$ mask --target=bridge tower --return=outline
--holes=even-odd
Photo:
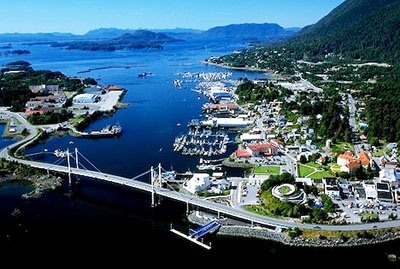
[[[75,148],[75,156],[76,164],[76,168],[79,169],[78,153],[78,149],[76,148]]]
[[[156,206],[156,198],[155,196],[156,194],[154,186],[156,182],[154,176],[154,170],[153,165],[150,170],[151,178],[151,194],[152,200],[151,204],[153,208],[154,207]],[[162,180],[162,168],[160,163],[159,162],[158,169],[158,177],[159,187],[163,186],[162,185],[161,178]]]
[[[151,184],[151,206],[154,207],[155,207],[156,203],[155,202],[155,198],[154,181],[154,169],[152,165],[150,170]]]
[[[76,168],[79,169],[79,163],[78,154],[78,150],[75,146],[75,154]],[[79,180],[79,176],[76,175],[76,181],[78,184]]]
[[[66,152],[67,161],[68,173],[69,185],[71,188],[72,183],[71,176],[70,158],[69,149],[67,149]]]

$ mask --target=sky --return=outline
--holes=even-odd
[[[224,26],[232,24],[253,23],[275,23],[285,28],[296,27],[303,27],[317,22],[346,0],[139,0],[15,0],[11,1],[2,1],[0,8],[0,33],[49,33],[58,32],[63,33],[84,34],[89,31],[101,28],[136,29],[146,29],[150,30],[163,29],[188,28],[192,29],[205,30],[218,26]]]

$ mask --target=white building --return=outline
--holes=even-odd
[[[211,184],[210,179],[210,175],[207,173],[194,173],[192,177],[187,181],[183,184],[183,188],[193,194],[199,191],[202,191],[207,189]]]
[[[85,93],[84,94],[80,94],[74,97],[73,100],[73,104],[78,104],[93,103],[97,101],[98,95],[97,94]]]
[[[372,180],[365,180],[367,181],[363,181],[362,184],[365,190],[366,199],[372,200],[376,200],[378,195],[375,182]]]

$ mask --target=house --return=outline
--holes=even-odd
[[[337,163],[340,167],[340,171],[342,172],[346,172],[350,174],[354,173],[356,169],[360,167],[361,166],[360,159],[354,157],[352,153],[348,151],[344,153],[339,155],[337,158]]]
[[[210,179],[210,175],[207,173],[194,173],[191,178],[184,182],[183,187],[186,190],[193,194],[199,191],[203,191],[207,189],[211,184]]]

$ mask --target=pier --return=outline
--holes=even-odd
[[[211,249],[211,245],[208,245],[202,242],[198,241],[198,240],[179,231],[172,228],[169,230],[174,233],[184,238],[189,240],[190,241],[199,245],[208,250]]]
[[[187,235],[179,231],[172,228],[172,224],[170,231],[184,238],[188,239],[188,240],[197,244],[207,249],[211,249],[211,245],[208,245],[203,242],[198,240],[203,238],[202,237],[206,234],[214,232],[223,224],[222,222],[216,219],[213,219],[208,222],[204,224],[200,227],[196,229],[190,229],[189,231],[189,235]]]

